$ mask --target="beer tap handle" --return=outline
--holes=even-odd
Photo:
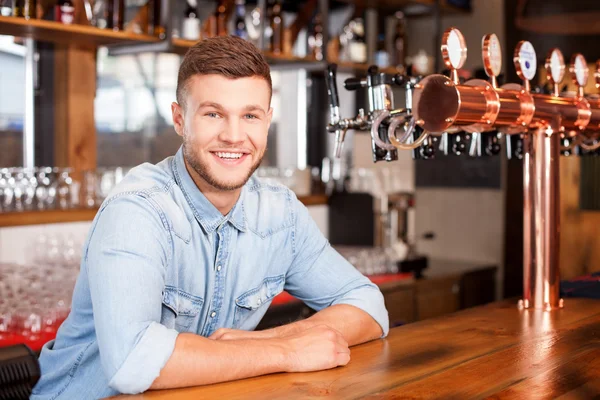
[[[365,79],[357,78],[349,78],[344,81],[344,86],[346,90],[352,91],[356,90],[360,88],[366,87],[366,83],[367,84]]]
[[[336,78],[337,64],[329,64],[327,69],[326,78],[326,82],[328,94],[330,102],[330,121],[333,126],[338,123],[340,118],[339,111],[339,97],[337,87]]]
[[[395,85],[400,86],[405,86],[410,80],[411,79],[406,76],[401,74],[397,74],[392,77],[392,81]]]
[[[501,150],[501,146],[500,141],[501,137],[499,133],[495,132],[487,132],[483,134],[482,138],[484,142],[484,151],[486,155],[490,156],[494,156],[500,154]]]
[[[340,120],[339,99],[336,80],[337,64],[329,64],[326,75],[326,81],[327,89],[330,101],[330,123],[335,129],[335,147],[334,154],[336,158],[340,158],[346,131],[346,130],[339,127]]]
[[[419,149],[421,157],[426,160],[435,158],[435,143],[432,136],[428,136],[421,147]]]

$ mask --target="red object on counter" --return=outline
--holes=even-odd
[[[411,273],[398,273],[396,274],[384,274],[380,275],[368,276],[368,277],[373,283],[377,285],[385,283],[399,281],[409,279],[414,275]],[[270,305],[284,305],[284,304],[300,302],[300,300],[294,297],[290,294],[284,291],[275,297]]]
[[[53,325],[53,329],[47,329],[35,336],[35,338],[23,336],[17,333],[5,332],[0,333],[0,348],[22,343],[28,345],[34,352],[39,352],[45,343],[55,338],[60,323],[57,324]],[[390,282],[405,280],[412,277],[412,273],[400,273],[398,274],[389,274],[370,276],[369,279],[377,285]],[[290,294],[286,292],[282,292],[274,298],[271,304],[274,306],[301,302]]]

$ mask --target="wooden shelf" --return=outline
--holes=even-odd
[[[328,196],[324,195],[314,195],[302,196],[298,196],[298,198],[305,206],[322,205],[327,205],[328,203]]]
[[[160,41],[157,37],[132,33],[124,31],[115,31],[77,24],[67,25],[58,22],[34,19],[26,20],[22,18],[0,16],[0,34],[21,37],[26,37],[41,41],[68,44],[80,44],[100,46],[128,43],[151,43]]]
[[[189,48],[193,46],[197,41],[188,40],[184,39],[177,38],[173,38],[172,40],[173,48],[173,53],[182,55],[186,55],[185,54]]]
[[[0,213],[0,227],[6,227],[45,224],[73,222],[92,221],[98,211],[95,207],[90,209],[49,210],[45,211],[32,211],[16,212]],[[325,195],[310,195],[308,196],[299,196],[298,199],[307,206],[322,205],[326,205],[329,198]]]
[[[0,227],[31,225],[57,223],[87,221],[91,221],[97,213],[97,209],[93,208],[94,209],[80,209],[58,210],[36,211],[13,212],[5,213],[0,213]]]
[[[377,9],[387,11],[403,11],[406,16],[410,17],[428,15],[432,14],[433,8],[435,5],[436,0],[339,0],[348,3],[377,8]],[[471,11],[449,4],[447,0],[440,0],[440,10],[443,15],[467,13]]]
[[[335,62],[338,66],[338,72],[347,72],[354,73],[359,72],[366,73],[371,64],[362,63],[342,62]],[[382,72],[393,75],[399,73],[396,67],[387,67],[385,68],[380,68],[379,71]]]
[[[600,15],[600,11],[588,11],[586,12],[571,12],[567,13],[563,12],[555,15],[543,15],[522,17],[516,17],[515,24],[520,30],[542,34],[567,35],[600,35],[600,25],[598,22]]]
[[[307,57],[300,57],[292,55],[280,54],[273,53],[266,51],[262,54],[264,54],[270,64],[278,64],[301,63],[305,63],[309,65],[315,64],[316,65],[321,63],[313,58]],[[173,45],[172,52],[176,54],[184,55],[190,47],[194,45],[197,41],[188,40],[177,38],[173,38],[172,43]]]

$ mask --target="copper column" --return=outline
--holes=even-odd
[[[562,307],[563,303],[559,295],[559,285],[560,281],[559,268],[559,177],[560,133],[549,126],[544,126],[524,135],[524,247],[523,251],[524,285],[523,299],[520,303],[520,307],[549,310]]]

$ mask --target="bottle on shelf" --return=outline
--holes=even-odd
[[[13,4],[13,16],[28,19],[36,19],[37,0],[15,0]]]
[[[323,60],[323,31],[322,18],[320,13],[317,13],[310,28],[308,38],[308,50],[309,56],[319,61]]]
[[[107,28],[116,31],[120,31],[124,29],[124,19],[125,7],[124,0],[108,0],[107,5]]]
[[[396,20],[396,32],[394,37],[393,46],[393,63],[396,67],[400,73],[404,73],[406,68],[406,42],[405,38],[406,26],[406,19],[403,13],[399,11],[395,14]]]
[[[389,67],[390,63],[390,57],[388,51],[386,50],[385,37],[385,33],[380,33],[378,36],[378,41],[377,50],[375,54],[375,64],[381,68],[385,68]]]
[[[249,37],[246,25],[246,7],[245,0],[236,0],[235,3],[236,8],[235,8],[234,31],[234,36],[238,36],[248,41]]]
[[[227,35],[226,6],[226,2],[223,0],[219,0],[216,8],[214,13],[208,17],[204,34],[205,37],[225,36]]]
[[[217,23],[217,32],[218,36],[228,36],[227,21],[227,10],[225,1],[220,1],[219,7],[217,9],[216,21]]]
[[[75,11],[75,7],[73,1],[69,0],[59,0],[55,6],[54,11],[55,9],[55,21],[68,25],[72,24],[74,21]]]
[[[358,63],[363,63],[367,62],[367,49],[365,37],[364,21],[363,18],[356,18],[350,22],[350,26],[352,34],[352,38],[350,40],[348,44],[349,49],[348,53],[350,61]]]
[[[188,40],[192,40],[196,41],[201,39],[201,22],[197,12],[196,8],[192,6],[188,1],[187,3],[187,7],[185,11],[183,20],[182,25],[182,38]]]
[[[282,12],[282,5],[280,0],[275,0],[271,2],[269,9],[270,11],[270,25],[272,32],[270,43],[270,48],[271,52],[278,54],[283,53],[284,27]]]
[[[8,17],[12,16],[13,12],[13,4],[12,0],[0,0],[0,16],[7,17]]]
[[[150,35],[159,37],[161,39],[165,39],[165,28],[161,22],[161,10],[162,0],[148,0],[147,6],[148,10],[148,25],[147,34]]]

